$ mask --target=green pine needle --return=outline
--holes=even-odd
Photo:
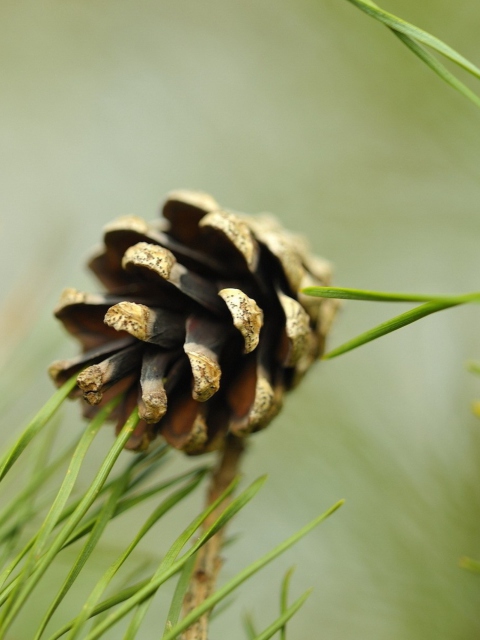
[[[109,568],[98,582],[83,606],[80,614],[76,619],[67,638],[70,640],[74,640],[84,628],[92,612],[98,601],[114,577],[139,543],[158,520],[194,490],[198,485],[203,477],[203,473],[196,476],[187,485],[178,490],[166,499],[157,507],[137,533],[132,541]]]
[[[28,556],[27,560],[17,581],[15,586],[5,604],[0,619],[0,629],[5,632],[27,596],[29,589],[25,584],[32,574],[41,557],[48,540],[65,506],[74,486],[84,459],[89,449],[105,420],[118,401],[109,403],[96,417],[90,424],[88,429],[84,433],[73,455],[65,477],[52,506],[39,530]]]
[[[386,26],[443,80],[470,100],[478,107],[480,107],[480,97],[472,91],[443,66],[423,45],[432,49],[463,69],[478,79],[480,78],[480,69],[475,65],[444,42],[429,33],[382,9],[371,0],[347,0],[368,15]]]
[[[480,573],[480,561],[478,561],[468,557],[462,557],[460,560],[460,566],[465,569],[472,572],[473,573]]]
[[[41,640],[67,594],[75,587],[79,576],[89,561],[108,525],[114,518],[180,483],[180,487],[160,504],[135,535],[132,542],[95,586],[79,615],[52,635],[51,640],[67,635],[69,640],[77,638],[92,617],[99,616],[97,623],[86,636],[90,640],[100,637],[126,614],[135,610],[124,640],[132,640],[137,636],[154,595],[161,585],[178,572],[180,576],[171,604],[165,628],[165,638],[186,621],[180,619],[182,605],[198,550],[254,497],[265,481],[264,477],[260,478],[233,500],[210,528],[180,557],[182,550],[203,522],[236,487],[238,479],[211,505],[192,521],[174,542],[153,575],[133,585],[119,589],[105,600],[99,601],[126,560],[146,533],[167,511],[180,502],[197,487],[210,468],[205,466],[153,484],[149,481],[166,459],[167,446],[150,453],[137,455],[122,472],[113,476],[112,471],[139,419],[137,410],[133,412],[104,459],[90,484],[80,497],[71,500],[86,456],[103,423],[119,399],[112,401],[87,425],[74,447],[69,447],[48,464],[55,431],[45,429],[76,383],[74,376],[45,405],[1,460],[0,473],[3,478],[37,435],[44,431],[46,435],[28,458],[32,469],[27,485],[11,496],[1,512],[0,541],[3,545],[1,558],[10,562],[0,575],[0,637],[4,637],[17,618],[28,615],[28,606],[44,575],[65,548],[75,542],[85,538],[64,579],[56,587],[52,598],[32,636],[33,640]],[[46,506],[42,491],[68,459],[68,468],[42,523],[13,559],[9,559],[28,526]],[[260,638],[269,638],[277,630],[284,629],[285,622],[303,603],[302,598],[289,608],[285,599],[280,618],[261,634]],[[237,586],[246,580],[280,552],[278,549],[240,574]],[[237,588],[229,583],[226,589],[215,594],[218,613],[229,603],[228,592]],[[201,616],[202,612],[197,609],[191,614]],[[337,509],[338,504],[320,519]]]
[[[14,526],[18,524],[18,508],[22,509],[22,505],[27,501],[36,496],[44,486],[47,481],[51,479],[54,475],[65,462],[70,459],[75,449],[75,445],[70,447],[51,463],[40,468],[34,473],[33,473],[29,482],[23,490],[15,496],[15,500],[11,500],[0,513],[0,521],[1,525],[0,532],[0,543],[6,533],[4,535],[4,530],[12,517],[16,518]]]
[[[112,517],[118,502],[128,483],[128,476],[122,475],[114,482],[109,499],[105,503],[96,521],[86,542],[75,560],[72,564],[69,572],[67,576],[41,622],[33,640],[39,640],[52,616],[76,580],[99,541],[101,536]]]
[[[191,575],[192,575],[196,559],[196,553],[186,562],[181,573],[172,599],[165,626],[164,633],[166,633],[172,629],[178,622],[182,610],[183,602],[189,586]],[[130,640],[135,636],[130,636],[127,634],[124,640]]]
[[[77,638],[92,617],[99,616],[97,623],[86,636],[88,640],[96,640],[130,612],[134,612],[124,640],[135,640],[156,591],[170,578],[178,573],[179,577],[166,622],[163,640],[173,640],[203,615],[217,605],[223,606],[238,587],[299,540],[344,503],[340,502],[238,574],[182,619],[181,610],[198,550],[255,496],[266,478],[260,478],[233,500],[212,526],[188,549],[180,554],[199,527],[219,504],[235,490],[236,480],[217,501],[194,518],[173,543],[152,576],[120,589],[104,600],[99,601],[142,538],[164,515],[196,489],[208,470],[205,466],[151,485],[150,480],[166,460],[167,446],[148,454],[140,454],[121,472],[110,477],[115,464],[139,419],[136,410],[124,426],[87,489],[77,498],[71,499],[88,450],[114,403],[103,409],[88,426],[73,450],[69,449],[48,464],[51,441],[47,428],[53,417],[75,386],[77,376],[73,376],[46,403],[0,460],[0,483],[29,446],[32,454],[28,463],[32,470],[25,487],[19,490],[0,511],[0,603],[3,607],[0,616],[0,637],[4,638],[17,616],[28,615],[27,604],[45,573],[65,548],[77,541],[85,539],[64,580],[55,590],[55,594],[35,633],[34,640],[40,640],[60,604],[76,582],[102,537],[108,524],[115,518],[165,491],[172,489],[172,493],[156,506],[147,520],[133,536],[131,541],[97,583],[77,616],[52,635],[50,640],[55,640],[68,633],[68,640]],[[382,9],[371,0],[347,0],[363,12],[384,25],[443,81],[480,108],[480,98],[435,56],[439,54],[474,77],[480,80],[480,69],[444,42],[414,25]],[[393,318],[356,337],[326,354],[324,358],[331,359],[443,309],[463,304],[480,303],[480,292],[447,296],[380,292],[330,287],[315,287],[304,290],[305,295],[353,300],[423,303],[417,307]],[[281,583],[280,616],[261,633],[257,634],[249,618],[244,621],[249,640],[267,640],[279,632],[281,640],[286,640],[286,623],[305,602],[311,591],[306,592],[289,607],[288,596],[292,569]],[[29,539],[25,534],[29,526],[46,508],[45,489],[68,458],[70,460],[66,475],[40,527]],[[470,558],[461,558],[461,567],[480,573],[480,563]],[[41,432],[47,436],[34,451],[30,446]],[[469,363],[470,372],[480,373],[480,364]],[[5,494],[11,488],[5,483]],[[26,539],[22,549],[17,548]]]
[[[130,498],[128,496],[132,490],[140,487],[142,483],[147,481],[153,472],[158,471],[159,467],[165,463],[168,446],[162,446],[150,453],[136,455],[130,463],[124,473],[133,478],[126,492],[125,500],[120,502],[112,517],[119,515],[155,493],[155,488],[150,489],[151,494],[145,496],[145,492]],[[10,564],[0,575],[0,588],[33,546],[38,533],[25,544],[23,548]],[[88,533],[94,525],[96,516],[98,510],[84,523],[78,526],[63,546],[62,550]],[[78,498],[64,509],[57,522],[57,527],[73,514],[78,507],[82,498]],[[0,589],[0,607],[5,601],[15,584],[10,583],[4,590]],[[113,485],[114,479],[105,483],[100,490],[97,499],[109,491]],[[166,484],[174,483],[183,478],[179,476]],[[159,490],[163,487],[159,486]]]
[[[244,616],[243,622],[245,631],[247,636],[247,640],[255,640],[258,634],[256,632],[252,617],[248,614]]]
[[[128,600],[144,587],[149,584],[151,578],[147,578],[121,590],[112,595],[99,603],[99,604],[95,606],[90,615],[90,618],[103,614],[119,604]],[[74,621],[70,621],[55,632],[48,640],[57,640],[71,629]],[[94,627],[95,629],[103,623],[106,618]]]
[[[455,306],[457,303],[436,303],[427,303],[395,317],[379,325],[334,349],[323,356],[323,359],[332,359],[379,338],[406,326],[436,312]]]
[[[76,383],[76,374],[62,386],[42,408],[32,420],[11,448],[4,456],[0,463],[0,481],[2,481],[10,469],[20,456],[30,442],[42,429],[46,427],[50,420],[73,389]]]
[[[156,572],[147,585],[135,593],[132,597],[116,609],[103,623],[87,635],[86,640],[95,640],[138,605],[155,594],[159,587],[171,577],[181,570],[190,557],[195,554],[198,550],[203,545],[239,511],[254,497],[265,481],[264,476],[252,484],[230,503],[222,514],[208,530],[208,531],[201,535],[197,542],[177,560],[173,560],[176,549],[184,546],[183,538],[176,541]],[[200,519],[204,521],[215,507],[215,502],[201,514],[201,518],[195,519],[192,525],[199,523],[196,529],[201,524]],[[223,501],[226,495],[222,495],[219,500]]]
[[[37,584],[72,533],[94,502],[125,445],[139,421],[138,411],[135,410],[125,424],[107,455],[89,488],[88,488],[76,509],[56,536],[50,543],[47,552],[42,556],[32,555],[32,560],[22,572],[18,585],[11,593],[4,608],[4,612],[0,620],[0,637],[5,634]],[[65,482],[62,486],[61,491],[65,491]]]
[[[291,567],[287,572],[282,582],[281,594],[280,601],[280,607],[281,615],[285,615],[288,610],[288,600],[289,590],[291,578],[295,570],[295,567]],[[281,626],[280,631],[280,640],[286,640],[286,620],[285,623]]]
[[[411,38],[402,33],[394,31],[394,34],[435,73],[445,82],[477,106],[480,107],[480,97],[454,75],[424,47]]]
[[[480,363],[478,362],[471,361],[467,363],[467,368],[470,372],[475,374],[480,375]]]
[[[145,501],[155,496],[159,493],[174,486],[183,480],[187,480],[193,477],[203,476],[209,469],[208,467],[200,467],[190,471],[173,477],[166,481],[153,486],[134,496],[130,497],[123,495],[116,505],[112,514],[111,521],[115,518]],[[63,548],[67,547],[90,532],[96,524],[98,519],[101,515],[102,510],[100,507],[91,517],[78,527],[65,544]],[[126,494],[131,485],[125,491]]]
[[[466,303],[478,303],[480,299],[480,293],[476,292],[458,295],[437,295],[423,294],[393,293],[335,287],[310,287],[302,290],[303,294],[316,297],[352,300],[387,302],[425,302],[425,304],[397,316],[367,331],[343,344],[324,355],[322,359],[332,359],[399,329],[436,312]]]
[[[248,579],[296,543],[303,537],[332,514],[345,503],[343,499],[334,505],[324,513],[308,524],[299,531],[249,566],[219,589],[189,613],[176,625],[167,633],[163,636],[162,640],[175,640],[179,634],[184,631],[203,615],[210,610],[219,602],[231,593]],[[281,615],[282,621],[276,630],[280,629],[286,620]],[[272,637],[261,634],[259,638],[266,637]],[[94,640],[94,638],[89,636],[86,640]],[[298,600],[292,607],[298,604]],[[307,598],[306,593],[303,597]],[[302,602],[297,607],[301,606]]]
[[[268,640],[274,636],[279,630],[281,631],[286,628],[286,624],[303,605],[312,592],[312,589],[309,589],[281,614],[277,620],[275,621],[260,634],[254,637],[254,640]]]
[[[302,290],[302,294],[318,297],[350,300],[365,301],[392,302],[435,302],[449,304],[480,303],[480,292],[475,292],[464,294],[445,294],[441,295],[431,294],[398,293],[373,291],[369,290],[347,288],[341,287],[322,287],[308,287]]]

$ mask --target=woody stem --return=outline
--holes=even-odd
[[[208,598],[214,591],[217,577],[223,563],[220,555],[225,533],[225,528],[221,528],[198,552],[197,557],[190,581],[189,588],[183,602],[183,612],[184,616]],[[218,465],[212,473],[210,484],[207,494],[207,506],[213,503],[225,490],[231,483],[238,473],[240,459],[245,447],[243,440],[230,435],[226,440]],[[181,640],[207,640],[208,634],[209,611],[182,634]],[[227,498],[213,511],[203,524],[203,529],[207,530],[220,516],[231,501]]]

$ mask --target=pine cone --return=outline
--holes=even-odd
[[[74,359],[54,362],[48,371],[58,387],[74,374],[80,372],[73,397],[83,397],[86,416],[90,416],[113,397],[124,394],[115,414],[117,433],[137,403],[141,419],[127,446],[142,451],[160,434],[169,444],[192,455],[219,448],[228,433],[241,437],[264,428],[281,409],[284,393],[293,387],[323,351],[325,338],[337,307],[335,300],[305,297],[298,291],[305,286],[330,284],[330,264],[309,254],[304,241],[284,230],[271,216],[252,217],[223,210],[208,194],[186,191],[171,192],[163,206],[163,219],[149,224],[139,217],[123,217],[105,227],[104,246],[89,262],[89,267],[106,288],[107,294],[89,294],[66,288],[54,314],[81,343],[83,353]]]

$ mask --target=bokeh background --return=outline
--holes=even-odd
[[[291,229],[306,234],[316,252],[334,261],[337,285],[394,291],[461,292],[478,289],[480,221],[480,112],[431,73],[392,34],[344,0],[202,0],[121,0],[3,0],[0,6],[0,188],[1,404],[5,406],[1,439],[7,439],[52,392],[44,371],[49,362],[77,350],[50,315],[62,287],[96,289],[82,265],[90,247],[100,240],[102,226],[114,217],[130,213],[153,219],[165,193],[180,186],[208,191],[227,207],[248,212],[272,211]],[[286,567],[297,565],[292,595],[314,585],[314,594],[289,627],[291,638],[466,640],[480,637],[480,578],[458,567],[461,555],[480,557],[480,424],[471,412],[471,403],[480,393],[480,381],[465,370],[465,361],[480,357],[477,307],[449,310],[335,360],[318,364],[290,399],[272,427],[254,438],[243,470],[248,481],[268,472],[269,483],[230,528],[240,538],[228,551],[222,579],[226,579],[336,501],[346,497],[347,504],[325,524],[240,590],[230,610],[213,623],[211,638],[245,639],[241,618],[249,611],[261,630],[277,615],[279,584]],[[480,5],[470,0],[385,0],[382,6],[437,35],[478,64]],[[345,306],[329,343],[332,347],[407,307],[354,302]],[[154,529],[139,552],[149,561],[161,555],[190,512],[182,506],[161,530]],[[131,537],[137,518],[112,528],[104,544],[105,559]],[[74,406],[64,412],[65,428],[77,434],[82,425]],[[151,612],[141,638],[160,637],[156,611]],[[23,620],[15,638],[31,638],[33,620]],[[80,602],[70,599],[60,614],[65,618],[76,612]],[[199,463],[176,456],[172,469]],[[45,582],[45,599],[51,599],[53,586]]]

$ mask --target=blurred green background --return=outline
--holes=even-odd
[[[480,111],[434,76],[392,34],[344,0],[184,1],[3,0],[0,6],[0,220],[2,404],[10,404],[2,428],[6,440],[52,392],[44,370],[51,360],[77,351],[50,315],[62,287],[97,288],[82,266],[91,246],[100,240],[102,226],[116,216],[133,213],[152,219],[165,192],[178,187],[205,189],[226,207],[249,212],[272,211],[291,229],[307,234],[315,251],[333,261],[338,286],[417,292],[461,292],[479,289]],[[446,311],[333,361],[318,364],[286,404],[283,413],[267,431],[254,438],[243,470],[249,481],[268,471],[269,483],[229,529],[241,537],[228,551],[222,579],[229,577],[340,498],[348,499],[341,511],[241,590],[230,611],[214,621],[211,638],[245,639],[240,617],[249,610],[261,630],[277,615],[279,582],[288,565],[297,564],[292,595],[313,584],[315,593],[291,624],[290,638],[466,640],[480,637],[480,578],[459,568],[460,556],[480,557],[480,423],[471,413],[470,404],[480,393],[480,382],[465,370],[465,361],[480,356],[477,307]],[[385,0],[382,6],[438,36],[479,64],[480,4],[469,0]],[[332,347],[408,307],[355,302],[345,305],[330,341]],[[162,555],[190,511],[183,507],[169,522],[170,529],[154,529],[141,549],[146,558]],[[109,530],[113,548],[131,537],[137,518]],[[82,427],[75,407],[69,407],[64,419],[69,431]],[[159,637],[154,610],[141,638]],[[29,638],[31,621],[23,621],[19,638]],[[79,603],[70,599],[64,617],[76,612]],[[199,463],[176,457],[179,468]],[[199,509],[200,495],[190,507]]]

